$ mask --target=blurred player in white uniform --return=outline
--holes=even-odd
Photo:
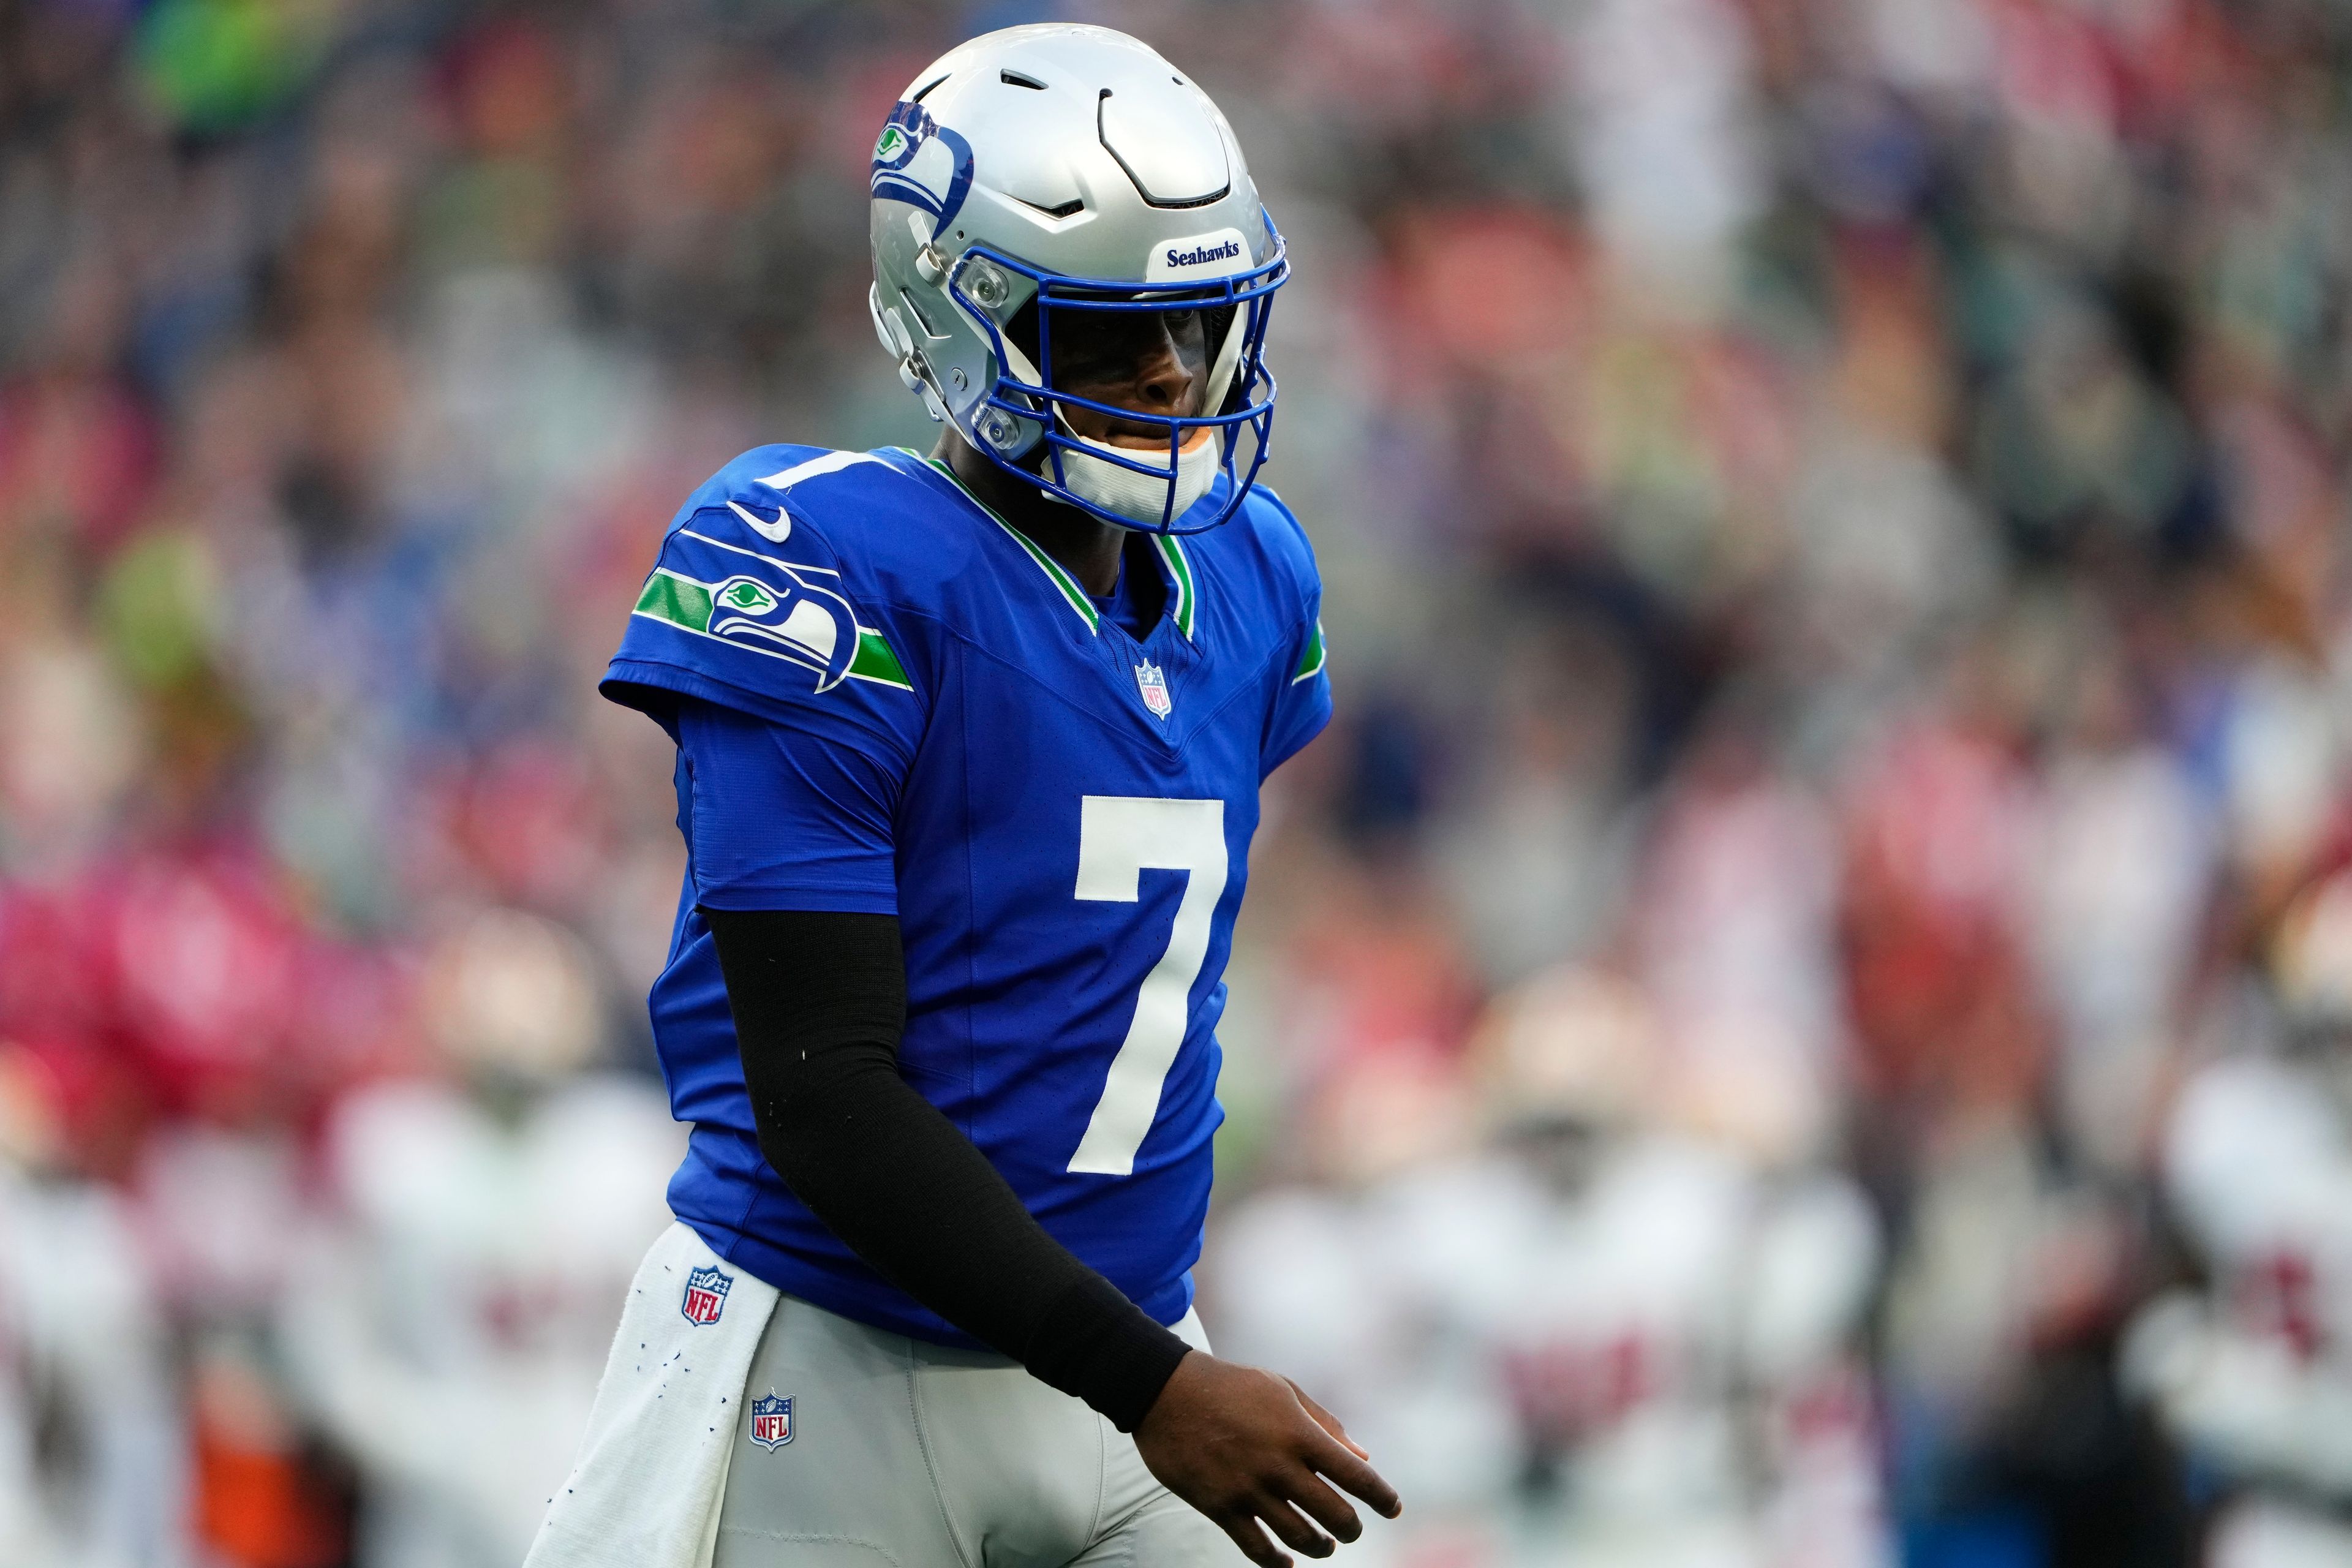
[[[586,955],[570,934],[529,914],[493,910],[476,915],[437,949],[427,972],[428,1017],[457,1080],[388,1082],[353,1092],[333,1112],[325,1155],[339,1209],[313,1259],[289,1289],[284,1321],[290,1360],[320,1422],[355,1460],[362,1473],[362,1568],[509,1568],[520,1562],[583,1431],[629,1277],[667,1217],[659,1194],[683,1143],[656,1084],[583,1069],[599,1040],[594,983]]]
[[[1475,1051],[1496,1134],[1488,1152],[1407,1168],[1355,1197],[1268,1194],[1233,1216],[1217,1252],[1221,1330],[1247,1354],[1290,1358],[1334,1390],[1333,1405],[1415,1497],[1416,1551],[1442,1538],[1466,1561],[1647,1568],[1873,1568],[1888,1562],[1862,1373],[1851,1342],[1878,1268],[1876,1228],[1858,1192],[1804,1160],[1815,1116],[1773,1081],[1690,1083],[1665,1070],[1650,1009],[1630,987],[1587,971],[1549,972],[1500,1000]],[[1509,1530],[1477,1523],[1515,1514],[1528,1522]]]
[[[159,1305],[127,1205],[113,1188],[72,1173],[68,1133],[53,1082],[34,1052],[0,1041],[0,1561],[12,1568],[179,1568],[187,1562],[183,1428]]]
[[[2214,1521],[2209,1561],[2216,1568],[2345,1568],[2352,1563],[2352,871],[2319,883],[2291,907],[2273,950],[2274,988],[2284,1049],[2240,1053],[2208,1065],[2187,1086],[2172,1116],[2162,1153],[2166,1194],[2177,1219],[2210,1275],[2205,1290],[2173,1292],[2150,1304],[2136,1323],[2124,1347],[2126,1383],[2152,1399],[2166,1427],[2192,1454],[2220,1468],[2233,1489]]]

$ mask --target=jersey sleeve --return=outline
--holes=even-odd
[[[1262,753],[1261,776],[1268,774],[1321,732],[1332,717],[1333,704],[1327,669],[1326,641],[1318,613],[1303,622],[1294,641],[1297,657],[1282,661],[1283,685],[1276,694]]]
[[[1261,780],[1319,734],[1333,715],[1332,697],[1327,672],[1327,646],[1321,620],[1321,583],[1311,542],[1297,514],[1268,486],[1255,485],[1254,499],[1265,504],[1253,520],[1276,584],[1272,608],[1288,628],[1287,640],[1269,669],[1276,685],[1262,744]]]
[[[796,722],[779,722],[702,700],[680,701],[672,719],[681,757],[684,826],[689,847],[689,873],[698,904],[728,911],[784,910],[895,914],[898,910],[893,825],[906,769],[894,753],[865,728],[803,715]]]
[[[696,901],[717,909],[896,913],[894,818],[927,719],[933,674],[917,644],[920,617],[900,624],[891,605],[862,583],[807,515],[778,509],[776,495],[742,489],[751,500],[705,492],[675,521],[636,599],[600,689],[609,700],[652,714],[679,745],[681,816]]]

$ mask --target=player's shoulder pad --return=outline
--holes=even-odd
[[[920,512],[930,493],[924,482],[881,455],[790,446],[754,447],[728,464],[691,493],[669,525],[658,561],[635,607],[635,615],[690,635],[707,654],[690,661],[731,663],[747,654],[814,670],[819,694],[850,679],[911,689],[907,632],[895,624],[892,609],[920,594],[920,578],[936,578],[941,568],[940,530],[924,527]],[[751,666],[740,666],[733,679],[744,686]]]

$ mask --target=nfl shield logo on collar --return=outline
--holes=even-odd
[[[1171,704],[1163,672],[1157,665],[1148,661],[1135,667],[1136,680],[1146,707],[1159,719],[1166,720],[1171,712]]]
[[[780,1398],[772,1394],[755,1402],[751,1408],[751,1439],[754,1444],[772,1450],[793,1441],[793,1401],[790,1397]]]
[[[698,1326],[707,1326],[719,1321],[723,1310],[724,1301],[732,1285],[732,1278],[717,1267],[695,1268],[690,1272],[681,1307],[683,1317]]]

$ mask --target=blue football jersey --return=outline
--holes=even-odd
[[[691,855],[667,963],[649,998],[653,1027],[675,1114],[694,1128],[670,1204],[721,1255],[782,1290],[862,1321],[939,1342],[970,1342],[862,1263],[796,1199],[761,1155],[714,945],[698,907],[893,912],[900,921],[909,993],[900,1071],[976,1144],[1049,1232],[1163,1323],[1185,1313],[1209,1196],[1224,971],[1265,775],[1319,731],[1330,716],[1315,561],[1297,519],[1260,487],[1224,527],[1189,538],[1152,538],[1144,555],[1166,583],[1165,609],[1139,639],[1101,611],[1067,573],[936,464],[900,449],[855,454],[776,445],[747,452],[698,489],[674,519],[602,687],[607,696],[655,714],[679,742],[678,819]]]

